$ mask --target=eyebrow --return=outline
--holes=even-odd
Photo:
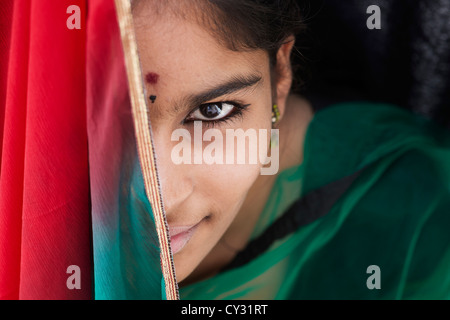
[[[196,107],[204,103],[225,95],[240,91],[254,86],[262,83],[262,76],[259,74],[252,74],[250,75],[238,75],[234,76],[229,80],[223,83],[211,88],[197,94],[190,95],[186,97],[180,101],[182,103],[175,103],[173,112],[177,113],[186,108]]]

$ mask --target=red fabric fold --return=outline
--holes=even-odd
[[[0,55],[0,144],[1,148],[0,203],[0,299],[89,299],[91,295],[91,267],[89,199],[88,153],[86,122],[86,37],[85,16],[87,12],[86,0],[60,0],[51,2],[36,0],[3,0],[1,8]],[[66,23],[71,14],[66,11],[70,5],[80,6],[82,19],[81,30],[68,30]],[[72,264],[81,268],[81,289],[69,289],[66,284],[68,277],[67,269]]]

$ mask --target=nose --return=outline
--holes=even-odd
[[[161,131],[162,130],[153,135],[156,155],[156,162],[162,196],[163,204],[167,215],[167,219],[170,221],[172,213],[175,214],[182,206],[189,198],[193,194],[194,188],[193,171],[189,169],[189,164],[176,164],[172,158],[172,149],[178,143],[171,141],[171,133]]]

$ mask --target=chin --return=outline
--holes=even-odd
[[[190,256],[188,254],[184,255],[180,252],[174,256],[174,261],[176,277],[178,283],[182,282],[188,278],[192,273],[198,265],[200,263],[192,263],[194,262]]]

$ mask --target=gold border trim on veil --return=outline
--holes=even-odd
[[[131,8],[131,0],[115,0],[116,9],[121,35],[127,72],[134,124],[137,143],[137,147],[145,185],[145,189],[153,210],[160,248],[160,256],[163,276],[165,284],[166,296],[167,300],[175,300],[179,299],[178,287],[175,276],[175,272],[168,234],[168,228],[163,206],[156,166],[151,129],[149,121],[141,68],[135,36]]]

